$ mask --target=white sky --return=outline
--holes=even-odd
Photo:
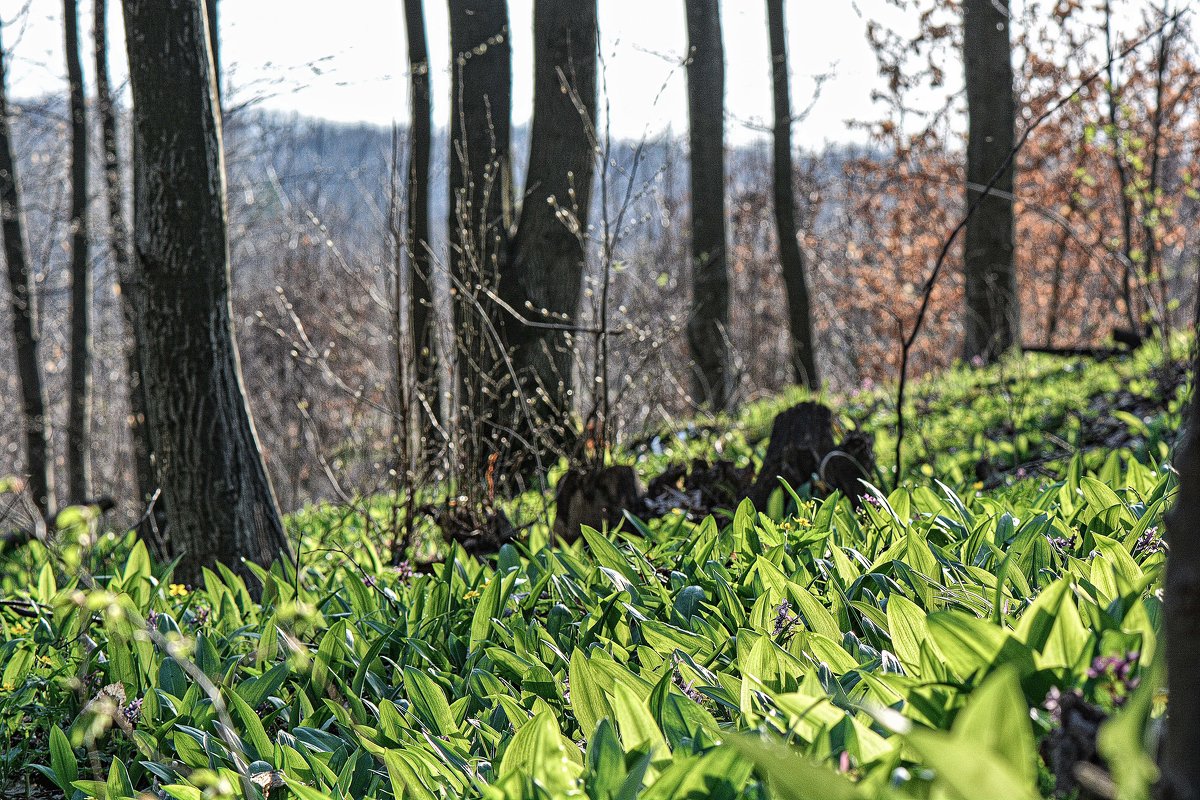
[[[221,56],[232,91],[226,101],[236,103],[259,97],[261,106],[342,121],[364,121],[386,124],[406,118],[406,56],[401,0],[221,0]],[[614,135],[634,138],[672,125],[681,132],[686,126],[685,76],[679,66],[686,40],[682,0],[600,0],[602,41]],[[875,60],[865,40],[866,14],[887,13],[883,0],[793,0],[788,4],[789,42],[795,111],[810,105],[814,74],[833,72],[809,118],[794,130],[799,143],[810,146],[859,138],[847,129],[846,120],[872,118],[871,89],[878,84]],[[769,62],[764,0],[725,0],[722,11],[727,64],[727,102],[730,141],[743,141],[756,135],[745,123],[764,122],[771,116]],[[10,92],[17,97],[64,90],[60,0],[0,0],[5,43],[10,53]],[[514,121],[527,120],[532,103],[531,0],[509,0],[514,39]],[[432,63],[446,65],[450,61],[445,0],[425,0]],[[113,83],[124,81],[124,51],[119,0],[109,0]],[[448,67],[434,71],[435,119],[440,122],[447,114],[449,87]],[[80,0],[80,22],[90,29],[91,0]],[[90,40],[85,46],[84,73],[90,72]]]

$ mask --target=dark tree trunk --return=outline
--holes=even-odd
[[[791,344],[791,362],[796,383],[813,388],[819,387],[820,382],[816,364],[810,302],[803,254],[799,245],[793,182],[792,119],[786,37],[785,0],[767,0],[768,24],[772,64],[774,120],[773,143],[773,174],[774,207],[780,256],[780,264],[787,295]]]
[[[556,461],[556,452],[569,446],[573,433],[573,337],[563,328],[576,322],[586,259],[585,246],[596,151],[596,79],[598,20],[596,0],[536,0],[534,8],[534,99],[529,166],[518,228],[511,247],[508,267],[501,277],[501,297],[522,319],[505,312],[500,318],[519,381],[521,406],[510,423],[526,443],[520,450],[536,449]]]
[[[993,361],[1020,341],[1020,313],[1014,257],[1013,169],[1010,165],[967,223],[964,248],[965,287],[964,358]],[[966,175],[968,208],[977,201],[982,190],[1010,156],[1014,143],[1015,119],[1008,0],[964,0],[964,55],[969,121]]]
[[[12,332],[23,405],[26,471],[29,475],[29,489],[36,507],[47,518],[55,505],[53,478],[53,460],[48,447],[47,397],[42,378],[34,278],[30,267],[18,178],[9,127],[6,69],[3,44],[0,40],[0,221],[11,296]]]
[[[718,0],[685,0],[689,48],[687,68],[690,132],[690,152],[693,296],[688,321],[688,340],[693,366],[696,399],[714,410],[723,410],[729,405],[733,380],[729,362],[727,331],[729,320],[729,283],[727,267],[725,185],[724,58]]]
[[[93,28],[97,103],[102,141],[105,194],[110,248],[120,289],[121,306],[128,338],[125,355],[130,407],[128,423],[139,508],[144,508],[152,497],[157,487],[151,455],[152,451],[146,426],[146,406],[137,349],[132,343],[135,338],[128,235],[119,147],[117,110],[112,96],[109,79],[107,24],[107,0],[94,0]],[[148,523],[141,533],[160,557],[166,555],[166,549],[154,534],[157,528]],[[155,503],[155,509],[160,515],[165,509],[165,503]]]
[[[91,360],[92,277],[90,270],[88,246],[88,153],[87,128],[80,49],[77,0],[64,0],[64,34],[68,83],[71,139],[71,298],[68,419],[67,438],[68,503],[82,503],[92,496],[91,438],[90,431],[92,395]]]
[[[1169,547],[1165,584],[1164,621],[1169,699],[1166,743],[1162,761],[1164,790],[1160,795],[1168,800],[1200,800],[1200,760],[1196,756],[1196,745],[1200,738],[1200,637],[1200,392],[1196,389],[1200,374],[1200,347],[1193,352],[1192,393],[1183,421],[1183,434],[1174,459],[1179,481],[1175,504],[1165,517]]]
[[[240,569],[239,558],[265,564],[290,550],[246,402],[232,322],[222,141],[203,12],[194,0],[125,0],[124,13],[133,104],[134,193],[133,284],[136,327],[157,476],[168,506],[170,547],[183,557],[177,573],[181,581],[199,581],[202,567],[221,561]]]
[[[452,62],[452,102],[449,177],[450,207],[449,234],[458,399],[456,456],[468,484],[479,485],[489,458],[507,446],[507,432],[495,422],[496,410],[504,394],[512,391],[497,335],[499,308],[493,300],[507,255],[512,215],[512,187],[510,154],[512,77],[510,32],[506,0],[449,0],[449,15]]]
[[[410,305],[416,388],[422,398],[421,405],[436,415],[439,409],[435,324],[432,297],[433,275],[430,249],[429,182],[432,142],[432,111],[430,65],[422,0],[404,0],[410,80],[411,110],[410,124],[411,148],[409,166],[407,227],[410,264]],[[432,433],[432,424],[421,425],[422,435],[428,439]]]

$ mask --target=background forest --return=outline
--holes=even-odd
[[[383,54],[408,87],[391,127],[281,111],[223,45],[224,0],[31,0],[0,6],[0,219],[7,275],[0,374],[0,792],[22,797],[325,798],[875,798],[1200,798],[1200,736],[1199,620],[1200,400],[1188,394],[1200,314],[1200,114],[1193,9],[1165,0],[883,0],[875,11],[852,6],[876,76],[869,105],[820,148],[796,145],[840,69],[790,49],[789,28],[823,24],[819,8],[766,0],[760,77],[771,98],[770,120],[737,118],[729,62],[748,55],[726,32],[719,0],[682,2],[685,52],[650,54],[669,68],[654,99],[683,84],[687,109],[663,129],[614,133],[616,59],[597,0],[532,0],[530,39],[516,33],[507,0],[398,1],[406,50]],[[62,91],[15,96],[8,87],[35,85],[25,36],[49,20],[62,37]],[[533,88],[528,120],[513,110],[518,65]],[[304,66],[320,77],[328,59],[315,53]]]
[[[405,213],[408,183],[395,179],[413,152],[407,124],[393,131],[256,111],[252,106],[227,108],[224,116],[234,303],[243,368],[259,434],[280,502],[286,509],[364,489],[389,465],[386,443],[395,417],[394,277],[411,248],[395,217]],[[1104,62],[1161,24],[1161,10],[1148,5],[1117,10],[1138,26],[1106,30],[1103,7],[1038,2],[1022,4],[1013,25],[1014,95],[1021,128],[1097,69],[1103,74],[1045,122],[1016,157],[1015,241],[1023,343],[1035,347],[1101,347],[1116,327],[1139,331],[1150,323],[1175,331],[1191,321],[1195,288],[1194,111],[1194,47],[1185,21],[1106,68]],[[810,289],[815,358],[826,386],[843,392],[892,380],[899,365],[901,332],[911,329],[924,283],[947,233],[964,213],[963,172],[964,96],[946,88],[944,105],[932,104],[928,87],[962,86],[952,71],[963,34],[954,4],[926,4],[916,38],[901,37],[865,19],[885,83],[878,118],[854,121],[869,133],[868,143],[796,153],[792,178],[800,243]],[[593,330],[606,284],[609,336],[611,437],[630,441],[700,410],[685,329],[692,286],[687,138],[667,133],[644,140],[604,142],[583,248],[586,260],[577,326]],[[728,211],[728,352],[732,408],[768,396],[797,381],[790,359],[786,294],[773,214],[771,141],[765,137],[729,148],[724,179]],[[12,133],[22,184],[41,313],[41,346],[52,429],[65,429],[70,395],[71,277],[68,104],[65,96],[12,101]],[[115,496],[129,519],[141,513],[125,419],[130,416],[125,331],[105,208],[103,172],[90,172],[87,241],[94,288],[92,440],[95,493]],[[962,355],[962,272],[951,268],[939,280],[911,362],[914,374],[947,366]],[[447,259],[449,140],[443,121],[435,121],[430,157],[430,240],[440,347],[451,341]],[[570,410],[581,417],[597,404],[595,336],[579,335],[569,361],[577,391]],[[10,402],[0,434],[10,473],[22,471],[20,407]],[[529,161],[529,130],[516,127],[511,149],[515,185],[524,185]],[[18,372],[8,367],[6,395],[19,396]],[[87,140],[97,164],[104,144],[98,129]],[[55,437],[55,460],[66,469],[65,437]],[[117,143],[124,162],[129,147],[123,114]],[[762,53],[764,82],[770,80],[770,53]],[[13,365],[10,341],[1,357]]]

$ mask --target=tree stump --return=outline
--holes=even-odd
[[[829,408],[819,403],[804,402],[782,412],[775,417],[763,464],[757,479],[746,495],[758,509],[765,509],[772,492],[780,486],[779,477],[795,488],[809,482],[820,472],[823,458],[833,450],[832,414]]]
[[[639,513],[643,506],[642,491],[635,471],[629,466],[617,465],[594,471],[570,470],[558,483],[556,494],[556,516],[553,528],[554,539],[560,543],[570,544],[581,536],[581,526],[586,525],[598,530],[616,526],[624,519],[624,512]]]

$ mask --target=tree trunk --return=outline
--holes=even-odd
[[[967,223],[964,247],[965,291],[965,328],[964,359],[980,358],[989,363],[1020,342],[1020,312],[1014,259],[1013,168],[1011,164]],[[964,54],[969,122],[966,174],[968,207],[977,202],[982,191],[1010,155],[1013,147],[1015,122],[1008,0],[965,0],[964,5]]]
[[[438,367],[435,337],[435,318],[432,299],[433,267],[430,250],[429,183],[432,143],[432,111],[430,67],[423,4],[423,0],[404,0],[410,80],[411,110],[410,125],[411,147],[408,181],[408,207],[407,226],[409,254],[410,306],[416,387],[423,407],[427,406],[435,416],[439,411],[438,382]],[[421,429],[427,450],[433,431],[432,420],[426,420]]]
[[[820,384],[815,357],[815,345],[812,328],[810,301],[803,254],[799,245],[793,184],[792,119],[787,51],[784,0],[767,0],[768,23],[772,65],[774,118],[773,145],[773,171],[774,207],[780,256],[780,264],[787,295],[791,344],[791,361],[795,379],[798,384],[816,389]]]
[[[108,218],[108,237],[115,270],[119,282],[121,307],[128,339],[125,355],[130,411],[127,423],[133,457],[134,474],[139,509],[144,509],[157,488],[146,424],[146,405],[137,348],[133,344],[135,336],[129,252],[128,229],[124,205],[124,190],[121,172],[117,111],[112,96],[109,79],[107,28],[107,0],[94,0],[93,28],[97,103],[102,141],[106,207]],[[140,533],[160,558],[166,556],[167,550],[156,534],[156,527],[147,523]],[[166,504],[160,500],[155,505],[155,511],[161,516]],[[165,516],[158,520],[165,524]]]
[[[690,154],[693,294],[688,322],[688,339],[694,374],[694,390],[697,400],[716,411],[723,410],[729,405],[733,384],[729,361],[727,330],[729,319],[729,283],[727,267],[725,189],[724,56],[718,0],[685,0],[689,48],[687,72],[690,130]]]
[[[496,411],[503,395],[512,391],[497,335],[499,308],[492,299],[506,260],[512,216],[512,187],[510,154],[512,81],[510,32],[506,0],[449,0],[449,17],[452,59],[452,108],[449,177],[450,207],[449,234],[458,399],[456,457],[467,485],[479,485],[489,458],[507,446],[507,433],[495,422]]]
[[[90,431],[92,395],[91,358],[92,277],[90,270],[88,246],[88,142],[79,35],[77,0],[64,0],[64,31],[68,83],[71,139],[71,274],[72,278],[70,332],[69,389],[67,440],[68,503],[82,503],[92,496],[91,438]]]
[[[5,57],[3,45],[0,41],[0,221],[11,296],[12,332],[23,406],[26,470],[29,476],[29,491],[42,517],[48,517],[55,504],[53,473],[53,459],[48,446],[49,435],[46,392],[42,378],[34,278],[30,267],[18,178],[10,134]]]
[[[591,199],[596,147],[596,115],[598,10],[596,0],[536,0],[534,8],[534,99],[529,166],[519,225],[511,247],[508,267],[501,277],[501,296],[523,319],[504,312],[501,316],[505,337],[519,381],[520,406],[510,423],[526,443],[519,451],[537,450],[553,461],[573,438],[573,336],[563,328],[576,322],[586,260],[585,243]]]
[[[290,550],[246,401],[232,322],[223,155],[220,122],[202,6],[192,0],[124,0],[124,14],[134,112],[134,195],[133,284],[136,327],[157,476],[167,503],[170,548],[183,557],[176,574],[183,581],[199,581],[202,568],[223,561],[246,573],[237,560],[244,558],[265,564]]]
[[[1183,421],[1184,432],[1173,462],[1180,478],[1174,506],[1165,517],[1169,547],[1165,584],[1164,621],[1169,699],[1166,743],[1162,766],[1165,789],[1161,796],[1173,800],[1200,800],[1200,760],[1196,756],[1196,744],[1200,739],[1200,672],[1196,669],[1200,659],[1200,393],[1196,390],[1200,376],[1200,348],[1193,353],[1192,395]]]

